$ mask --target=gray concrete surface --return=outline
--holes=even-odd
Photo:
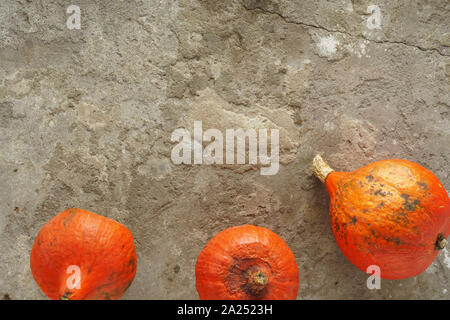
[[[354,267],[339,251],[330,229],[327,192],[310,171],[311,158],[318,151],[338,170],[352,170],[370,162],[386,158],[403,158],[420,163],[433,171],[450,191],[450,4],[447,0],[434,1],[342,0],[293,1],[273,0],[62,1],[1,0],[0,6],[0,298],[7,294],[13,299],[45,299],[29,271],[29,255],[34,238],[46,221],[67,207],[79,207],[119,220],[133,232],[139,257],[137,276],[123,299],[198,299],[195,287],[194,267],[197,255],[211,237],[224,228],[247,223],[268,227],[283,237],[296,256],[300,272],[299,299],[449,299],[450,253],[443,250],[428,270],[415,278],[398,281],[382,281],[380,290],[367,290],[366,275]],[[255,165],[174,165],[171,160],[171,133],[178,127],[192,128],[194,120],[202,120],[204,128],[278,128],[280,132],[280,170],[275,176],[261,176]],[[81,7],[81,30],[68,30],[66,9],[71,3]]]

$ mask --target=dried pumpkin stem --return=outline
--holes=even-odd
[[[324,183],[327,177],[330,173],[334,171],[323,159],[320,155],[316,155],[313,160],[312,169],[315,176],[323,183]]]
[[[65,292],[64,295],[59,297],[59,300],[70,300],[69,296],[69,292]]]
[[[439,234],[435,245],[436,247],[436,249],[440,250],[445,248],[447,244],[447,239],[444,238],[443,234]]]
[[[250,273],[248,280],[248,286],[249,290],[253,295],[257,295],[266,287],[268,280],[267,276],[264,272],[260,271],[258,271]]]

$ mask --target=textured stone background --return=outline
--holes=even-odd
[[[450,253],[443,250],[430,268],[418,277],[400,281],[382,281],[382,290],[367,290],[366,275],[354,267],[339,251],[330,229],[327,190],[310,174],[311,157],[319,151],[338,170],[353,170],[376,159],[403,158],[420,163],[433,171],[450,191],[450,5],[448,1],[332,0],[299,1],[213,0],[121,1],[5,0],[0,2],[0,297],[7,293],[12,299],[45,299],[29,271],[29,255],[34,238],[45,222],[66,207],[81,207],[120,221],[133,231],[139,259],[137,276],[124,299],[197,299],[194,274],[196,257],[209,238],[226,227],[248,223],[268,227],[283,237],[296,256],[300,271],[299,299],[450,299]],[[170,159],[172,131],[179,127],[192,128],[193,120],[202,120],[204,128],[280,128],[282,165],[277,176],[261,176],[258,168],[250,166],[175,166]],[[71,3],[81,6],[81,30],[68,30],[66,9]],[[372,16],[366,9],[374,3],[381,9],[381,29],[369,29]]]

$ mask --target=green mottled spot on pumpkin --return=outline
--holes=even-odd
[[[132,271],[133,271],[133,273],[136,268],[136,260],[133,258],[131,258],[128,262],[128,267],[131,267]]]
[[[416,184],[420,186],[423,190],[428,190],[428,185],[424,182],[416,182]]]
[[[393,243],[396,245],[400,245],[401,244],[401,240],[399,238],[395,237],[390,237],[386,238],[386,241]]]
[[[379,195],[383,197],[387,196],[385,195],[387,194],[380,189],[379,189],[373,194],[375,195]]]
[[[402,194],[401,196],[405,201],[403,205],[406,211],[415,211],[420,204],[419,200],[416,199],[412,200],[411,200],[409,195],[405,194]]]

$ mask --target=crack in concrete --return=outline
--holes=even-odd
[[[260,11],[266,14],[270,14],[275,15],[282,19],[285,23],[299,25],[308,28],[312,28],[317,29],[331,33],[337,33],[349,36],[349,37],[362,39],[373,43],[384,44],[393,44],[402,45],[410,48],[414,48],[424,52],[434,52],[441,56],[446,57],[450,57],[450,55],[445,54],[436,48],[428,48],[413,44],[408,43],[401,41],[380,40],[376,40],[368,38],[363,35],[356,35],[346,31],[329,29],[319,25],[302,22],[291,20],[280,13],[275,11],[268,10],[261,7],[248,8],[245,4],[241,2],[241,4],[245,10],[250,11]]]

